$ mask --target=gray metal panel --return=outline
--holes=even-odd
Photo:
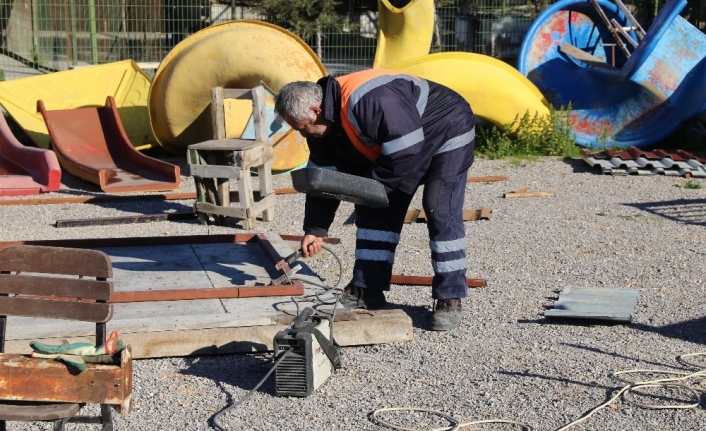
[[[558,300],[554,302],[553,309],[545,310],[544,317],[560,317],[605,320],[630,322],[639,297],[640,289],[585,288],[567,287],[560,294]]]

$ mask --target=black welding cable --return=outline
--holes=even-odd
[[[258,390],[275,370],[277,367],[292,349],[288,348],[278,355],[274,364],[262,379],[257,383],[255,387],[239,400],[231,405],[227,406],[217,413],[212,417],[214,426],[221,431],[228,431],[219,422],[220,416],[242,404],[248,399]]]

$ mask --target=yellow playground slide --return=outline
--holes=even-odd
[[[173,48],[163,60],[153,79],[148,102],[150,122],[156,139],[166,150],[179,154],[184,153],[188,145],[213,138],[210,110],[210,90],[215,87],[236,88],[251,88],[261,83],[276,93],[284,84],[297,80],[315,81],[326,75],[325,69],[315,54],[299,37],[277,26],[258,21],[238,20],[208,27],[188,37]],[[270,129],[280,134],[270,137],[275,141],[274,152],[274,170],[290,170],[306,162],[308,158],[308,149],[298,133],[288,133],[288,126],[269,115]],[[226,125],[227,136],[237,138],[252,112],[237,110],[243,115],[227,115],[229,121]],[[295,140],[288,143],[280,140]]]
[[[50,137],[44,120],[37,109],[37,101],[42,100],[48,110],[62,110],[67,109],[104,106],[107,96],[112,96],[116,102],[122,124],[133,146],[139,149],[150,147],[157,142],[151,131],[147,111],[147,101],[150,84],[149,76],[131,60],[123,61],[13,80],[0,83],[0,104],[25,131],[38,147],[46,149],[50,147]]]
[[[435,17],[434,0],[411,0],[405,6],[398,8],[390,4],[389,0],[378,0],[378,42],[373,67],[378,68],[387,68],[400,62],[428,54],[432,41]]]
[[[499,126],[511,123],[517,116],[522,117],[527,111],[531,115],[547,115],[549,104],[537,87],[517,70],[506,63],[489,56],[463,52],[447,52],[427,55],[395,64],[391,68],[415,75],[444,85],[455,90],[469,102],[476,115]]]

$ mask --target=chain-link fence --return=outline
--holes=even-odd
[[[2,31],[0,66],[4,80],[91,64],[99,64],[128,59],[156,66],[171,48],[194,32],[213,24],[242,19],[268,20],[262,5],[275,0],[0,0],[0,24]],[[524,35],[538,13],[556,0],[436,0],[436,24],[430,52],[457,51],[475,52],[493,56],[514,64]],[[339,74],[371,66],[377,44],[378,7],[377,0],[311,0],[319,3],[330,2],[342,20],[339,26],[325,27],[305,40],[320,57],[331,74]],[[648,26],[656,13],[667,0],[635,0],[628,3],[644,27]],[[692,0],[683,15],[701,30],[706,27],[706,8],[700,1]],[[392,5],[403,6],[409,0],[391,0]]]

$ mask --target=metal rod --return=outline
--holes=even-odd
[[[396,275],[391,275],[391,284],[402,285],[425,286],[431,286],[433,277],[427,276],[418,276]],[[466,278],[467,286],[472,288],[485,287],[487,286],[486,279],[480,279]]]
[[[187,212],[166,213],[154,214],[147,214],[131,216],[119,217],[91,218],[87,219],[69,219],[57,220],[55,224],[56,228],[76,227],[97,226],[123,224],[146,223],[164,221],[171,221],[196,219],[196,214],[192,211]]]
[[[76,11],[75,4],[75,0],[69,0],[70,14],[70,27],[71,25],[70,32],[74,35],[71,40],[72,44],[72,64],[75,65],[78,63],[78,52],[77,39],[75,35],[77,24]]]
[[[91,61],[93,65],[97,65],[98,63],[97,31],[96,22],[96,9],[95,0],[88,0],[89,12],[89,24],[90,30],[91,52]]]

